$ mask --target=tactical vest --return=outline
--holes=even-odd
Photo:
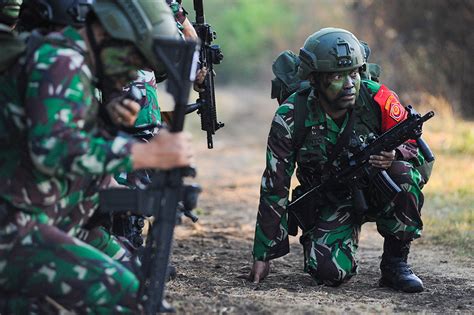
[[[296,153],[297,169],[297,177],[302,185],[316,185],[320,180],[320,176],[324,176],[325,166],[327,162],[329,154],[335,149],[335,144],[327,141],[329,132],[326,120],[322,125],[315,125],[307,128],[304,124],[305,120],[308,115],[308,108],[315,108],[314,100],[308,98],[309,90],[304,90],[299,92],[295,99],[294,110],[294,130],[293,137],[294,149]],[[336,152],[336,157],[344,153],[349,145],[359,146],[363,142],[367,141],[369,135],[377,135],[381,133],[381,115],[379,106],[373,101],[373,97],[369,89],[362,83],[360,93],[353,111],[354,119],[352,131],[350,129],[348,136],[342,140],[347,142],[341,152]],[[339,137],[333,140],[339,140]]]

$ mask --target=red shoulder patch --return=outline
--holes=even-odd
[[[389,114],[391,118],[398,122],[401,120],[404,109],[405,110],[398,100],[392,94],[387,100],[385,109],[386,108],[387,110],[389,107]]]
[[[374,97],[374,99],[380,107],[382,116],[382,132],[383,132],[391,128],[399,122],[404,120],[407,116],[406,110],[400,102],[394,92],[390,90],[384,85],[382,85],[377,93]]]

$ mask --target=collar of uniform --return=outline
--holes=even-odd
[[[327,128],[332,131],[339,133],[343,131],[346,126],[348,122],[349,116],[349,112],[346,112],[344,121],[341,126],[340,128],[333,119],[327,114],[326,115],[327,124]]]
[[[339,133],[344,129],[348,122],[349,112],[345,114],[345,120],[340,128],[331,117],[323,110],[321,106],[318,105],[315,94],[313,89],[308,97],[308,100],[306,105],[308,109],[308,116],[305,121],[305,127],[320,126],[324,126],[319,128],[322,129],[326,124],[326,128],[334,132]]]

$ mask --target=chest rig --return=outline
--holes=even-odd
[[[338,157],[349,154],[350,147],[356,147],[371,140],[369,139],[381,133],[381,115],[379,107],[374,101],[369,89],[362,83],[359,96],[350,118],[346,118],[346,121],[343,126],[346,131],[342,130],[338,132],[331,129],[323,111],[319,111],[315,106],[317,106],[313,100],[306,99],[306,103],[295,104],[295,131],[296,137],[295,143],[301,142],[300,147],[295,147],[297,167],[296,175],[300,183],[304,187],[308,187],[316,185],[320,183],[323,176],[330,176],[331,165],[337,165],[338,161]],[[296,117],[298,115],[302,115],[302,107],[307,108],[305,118],[309,113],[308,107],[310,108],[317,123],[305,128],[304,134],[300,136],[296,135],[299,127],[301,130],[301,118]],[[298,105],[299,112],[296,110]],[[301,140],[297,139],[301,136]]]

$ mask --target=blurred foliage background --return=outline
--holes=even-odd
[[[474,86],[468,75],[474,72],[474,31],[474,0],[318,0],[204,0],[205,13],[207,21],[217,32],[216,44],[221,45],[225,58],[224,62],[216,68],[218,72],[217,82],[221,84],[266,84],[269,88],[269,81],[271,77],[271,63],[281,50],[290,49],[297,53],[307,36],[321,28],[329,26],[346,28],[351,31],[360,39],[367,41],[372,49],[371,61],[380,64],[383,70],[382,81],[399,93],[405,103],[423,103],[420,92],[425,92],[448,100],[455,114],[470,119],[474,119]],[[195,21],[192,0],[184,0],[183,3],[189,14],[190,21]]]
[[[399,94],[403,104],[412,104],[422,113],[433,109],[437,115],[425,125],[424,135],[436,156],[436,161],[431,179],[424,189],[425,201],[423,212],[425,231],[422,241],[443,244],[474,257],[474,162],[474,84],[469,75],[474,73],[474,0],[239,0],[204,0],[206,20],[217,31],[217,38],[214,43],[221,46],[224,56],[223,62],[215,67],[217,73],[216,82],[220,85],[216,91],[219,113],[223,115],[226,126],[222,132],[232,132],[233,122],[246,121],[248,125],[259,124],[250,112],[257,111],[271,117],[277,105],[276,101],[270,99],[271,64],[274,58],[283,50],[289,49],[297,53],[309,35],[323,27],[341,27],[350,30],[360,39],[368,42],[372,50],[371,61],[382,66],[381,81]],[[254,137],[265,140],[267,131],[255,126],[252,131]],[[191,0],[183,0],[184,6],[188,10],[190,20],[194,22],[194,12]]]

